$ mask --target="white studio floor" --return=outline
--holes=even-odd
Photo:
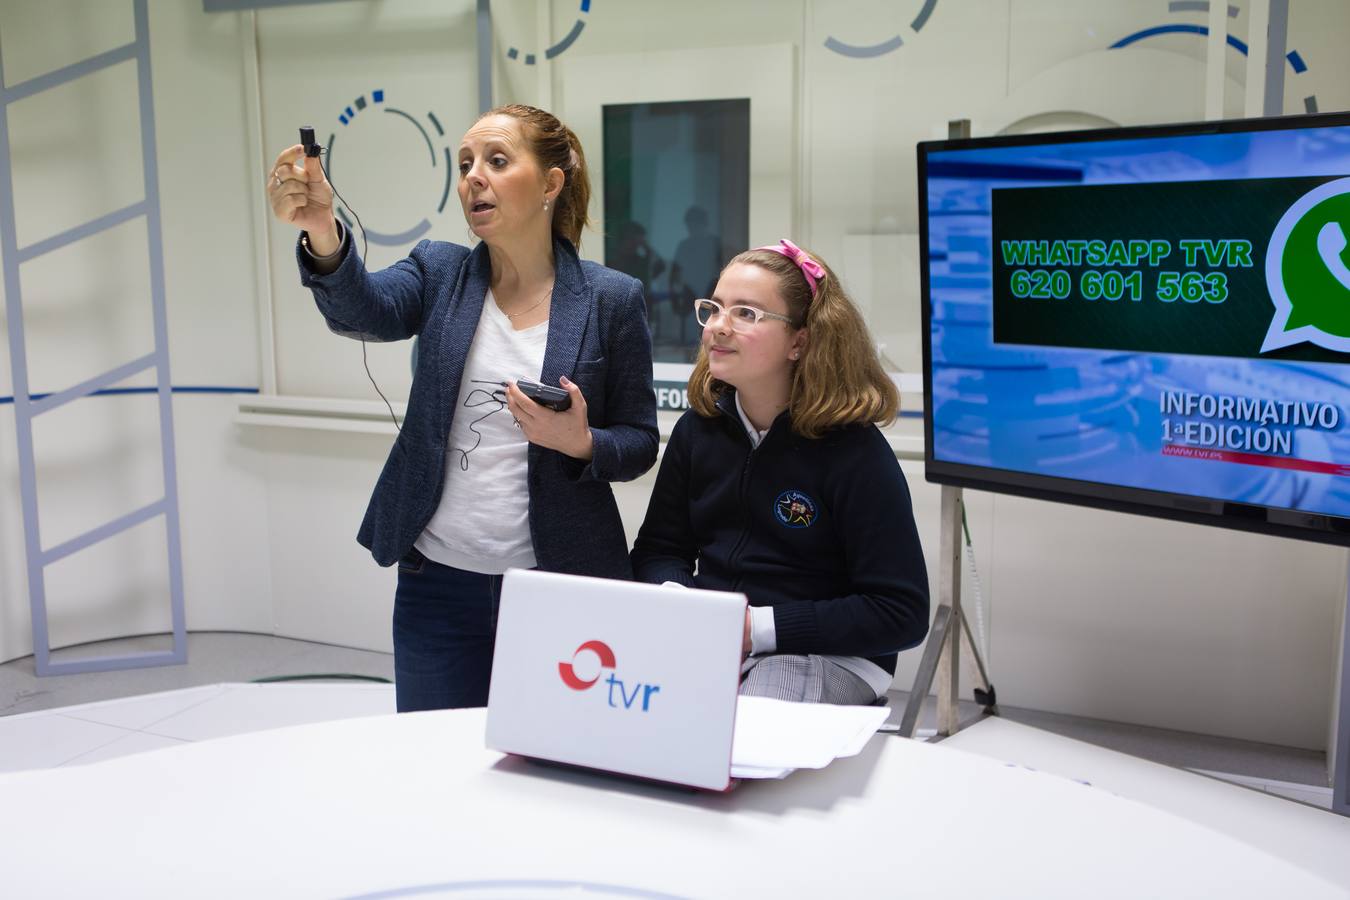
[[[0,665],[0,772],[82,765],[183,743],[314,722],[393,713],[393,685],[350,680],[251,683],[254,679],[332,674],[392,678],[392,658],[386,654],[255,635],[191,634],[188,665],[96,674],[36,678],[31,657]],[[1121,791],[1157,806],[1180,805],[1190,817],[1205,815],[1206,799],[1231,793],[1230,784],[1325,809],[1331,804],[1323,754],[1005,707],[1003,718],[984,720],[947,740],[960,748],[1095,784],[1118,783]],[[84,650],[103,653],[144,649],[154,638],[100,644]],[[898,720],[906,695],[892,692],[892,718]]]

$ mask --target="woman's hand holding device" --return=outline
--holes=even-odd
[[[558,412],[566,411],[571,406],[571,395],[565,390],[545,385],[525,379],[518,379],[515,383],[517,388],[526,396],[537,403]],[[502,386],[509,386],[506,382]]]
[[[536,402],[522,388],[523,384],[532,393],[544,395],[538,388],[545,387],[523,379],[507,382],[507,399],[510,410],[529,442],[555,450],[575,459],[590,460],[593,449],[592,437],[588,422],[586,401],[577,385],[564,376],[559,381],[568,398],[567,404],[545,397],[563,409],[558,409]]]

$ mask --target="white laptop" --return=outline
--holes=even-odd
[[[728,789],[746,604],[743,594],[677,588],[525,570],[510,570],[504,575],[488,704],[486,739],[488,748],[523,756],[713,790]]]

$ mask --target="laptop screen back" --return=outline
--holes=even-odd
[[[503,581],[487,716],[487,745],[490,749],[646,778],[718,790],[728,787],[746,601],[744,595],[676,588],[534,571],[510,570]]]

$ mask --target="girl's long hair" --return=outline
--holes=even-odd
[[[806,254],[823,267],[826,276],[818,281],[815,298],[797,264],[776,251],[754,249],[736,255],[724,269],[740,264],[759,266],[776,276],[780,295],[785,299],[792,326],[769,320],[755,327],[807,327],[809,335],[800,359],[793,365],[788,408],[793,431],[813,439],[837,427],[873,423],[884,426],[893,422],[899,411],[899,392],[883,368],[861,313],[844,291],[833,271],[816,254]],[[706,350],[701,348],[687,388],[692,409],[707,418],[718,414],[714,402],[729,386],[711,377]]]

